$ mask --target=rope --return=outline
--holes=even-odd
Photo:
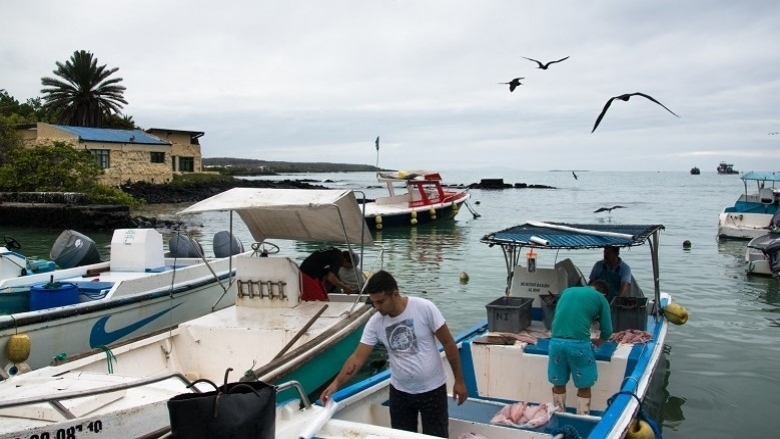
[[[607,404],[608,408],[612,404],[617,396],[622,394],[631,395],[637,400],[639,407],[637,418],[642,421],[646,422],[651,428],[654,434],[656,439],[662,439],[661,431],[656,422],[647,416],[644,410],[642,402],[638,396],[632,392],[625,391],[618,392],[608,399]]]
[[[108,371],[109,374],[113,374],[113,361],[118,361],[114,354],[113,353],[110,349],[110,348],[104,345],[100,345],[96,347],[99,348],[103,350],[106,354],[107,365]]]
[[[552,433],[555,438],[566,439],[581,439],[581,437],[578,433],[576,429],[571,425],[564,425],[564,426],[556,430]]]

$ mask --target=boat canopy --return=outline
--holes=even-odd
[[[742,175],[740,178],[745,181],[751,180],[752,181],[771,181],[780,182],[780,172],[767,173],[757,172],[752,172],[752,171]]]
[[[531,222],[526,223],[485,235],[480,241],[492,245],[498,244],[502,246],[519,247],[532,246],[541,248],[558,249],[576,249],[601,248],[609,246],[622,247],[629,247],[643,244],[648,238],[658,231],[664,229],[664,225],[620,225],[598,224],[578,224]]]
[[[353,191],[341,190],[234,188],[198,202],[178,213],[189,214],[213,211],[233,211],[237,212],[257,242],[262,242],[268,239],[282,239],[344,243],[345,239],[352,244],[373,245],[373,240]]]

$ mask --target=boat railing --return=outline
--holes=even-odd
[[[176,372],[152,377],[135,380],[131,382],[124,383],[106,386],[89,390],[82,390],[59,393],[54,396],[39,396],[0,401],[0,409],[22,406],[41,403],[48,403],[58,412],[67,419],[74,419],[78,417],[74,414],[63,405],[60,401],[104,394],[110,393],[143,386],[175,378],[187,385],[192,383],[183,374]],[[193,388],[193,391],[200,393],[197,388]]]

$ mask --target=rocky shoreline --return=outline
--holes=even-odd
[[[122,191],[130,195],[137,200],[144,200],[146,204],[166,204],[196,202],[236,187],[267,188],[292,189],[326,189],[325,187],[298,180],[267,181],[262,180],[238,180],[234,181],[225,181],[202,183],[196,183],[184,185],[180,184],[153,184],[141,182],[121,186]]]

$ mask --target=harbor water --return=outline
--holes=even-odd
[[[573,223],[664,224],[660,247],[660,288],[689,310],[690,318],[685,326],[669,326],[667,354],[660,364],[645,408],[661,424],[664,438],[731,438],[748,433],[751,437],[774,437],[780,429],[780,417],[774,416],[774,397],[780,393],[780,375],[775,371],[780,361],[780,280],[744,274],[745,241],[717,241],[717,215],[745,191],[739,175],[717,175],[714,170],[697,175],[679,172],[577,172],[577,179],[569,172],[538,172],[503,170],[441,171],[446,184],[471,184],[483,178],[503,178],[505,182],[552,186],[556,189],[535,189],[471,190],[471,205],[479,217],[464,207],[453,221],[375,231],[375,241],[383,250],[382,267],[396,275],[403,293],[428,298],[438,305],[455,334],[486,318],[486,305],[505,293],[507,272],[502,250],[479,242],[484,235],[530,220]],[[322,174],[283,175],[279,178],[306,179],[327,187],[359,190],[369,199],[384,193],[370,173],[330,173]],[[61,230],[0,227],[0,233],[20,241],[22,254],[47,258],[50,247]],[[210,253],[213,234],[229,228],[228,213],[208,213],[185,218],[189,231]],[[620,252],[646,293],[652,292],[652,275],[648,245]],[[537,249],[539,267],[551,266],[557,260],[569,257],[587,274],[592,264],[602,256],[598,250],[556,253]],[[319,245],[276,241],[284,254],[300,261]],[[170,217],[187,205],[151,205],[133,213],[147,216]],[[363,259],[363,270],[378,270],[377,250],[367,249]],[[111,234],[90,233],[105,260]],[[254,241],[236,215],[233,228],[246,247]],[[609,213],[594,213],[598,208],[620,206]],[[682,247],[685,240],[691,241],[691,248]],[[461,280],[465,271],[469,281]]]

